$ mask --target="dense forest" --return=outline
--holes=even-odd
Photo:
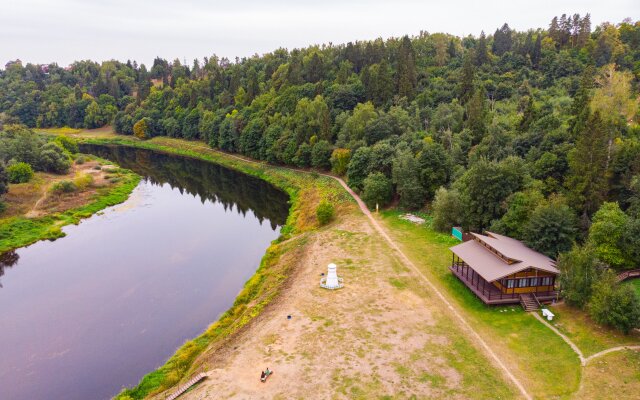
[[[350,186],[360,193],[369,206],[395,204],[404,209],[429,209],[435,228],[445,231],[455,224],[474,231],[489,229],[515,237],[553,257],[582,251],[594,255],[588,259],[620,269],[640,266],[640,127],[638,123],[638,86],[640,82],[640,22],[604,23],[592,29],[589,14],[554,17],[547,28],[518,32],[505,24],[490,35],[459,37],[446,34],[421,32],[418,36],[315,46],[293,50],[279,49],[267,54],[232,61],[214,56],[187,63],[156,58],[150,67],[135,63],[78,61],[68,67],[10,62],[0,73],[0,120],[3,125],[22,124],[30,128],[69,127],[95,128],[111,124],[118,133],[146,138],[160,135],[202,140],[215,148],[274,163],[329,170],[346,177]]]

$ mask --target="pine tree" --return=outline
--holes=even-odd
[[[523,113],[523,116],[520,122],[519,127],[519,132],[526,132],[529,128],[535,117],[536,112],[534,104],[533,97],[529,95],[529,99],[526,107]]]
[[[486,132],[486,123],[487,115],[485,93],[484,89],[480,88],[479,90],[475,90],[473,95],[466,106],[467,110],[466,109],[467,114],[466,127],[469,128],[472,134],[472,144],[474,145],[480,143]]]
[[[558,45],[561,39],[560,26],[557,17],[554,17],[551,22],[548,30],[548,34],[556,43],[556,45]]]
[[[513,44],[512,39],[512,33],[510,28],[506,22],[500,29],[496,29],[496,31],[494,35],[494,39],[492,47],[492,52],[497,55],[500,56],[507,52],[511,50]]]
[[[584,131],[588,119],[590,114],[590,103],[591,97],[590,92],[594,85],[594,72],[593,67],[589,66],[583,72],[579,88],[574,97],[571,109],[572,117],[570,121],[569,130],[574,137],[578,136],[580,132]]]
[[[457,54],[456,47],[456,45],[453,39],[450,39],[447,51],[450,59],[455,58]]]
[[[533,49],[530,55],[531,60],[533,67],[537,69],[539,62],[541,58],[541,46],[542,34],[538,33]]]
[[[473,50],[468,50],[465,55],[461,72],[459,88],[458,89],[458,98],[462,104],[466,103],[471,97],[473,93],[474,89],[474,82],[475,68],[474,63],[475,55]]]
[[[585,46],[591,34],[591,26],[590,15],[591,14],[587,13],[580,22],[577,39],[577,45],[581,48]]]
[[[374,100],[375,105],[381,105],[385,103],[392,98],[394,89],[393,84],[394,86],[392,71],[386,59],[383,59],[378,66],[376,78]]]
[[[487,46],[486,34],[482,31],[476,46],[476,65],[480,66],[481,65],[489,61]]]
[[[566,182],[566,186],[570,194],[570,199],[574,207],[583,213],[583,217],[588,217],[595,213],[604,199],[607,191],[607,179],[606,174],[607,166],[607,146],[608,138],[606,127],[597,111],[589,119],[584,129],[581,133],[576,143],[575,148],[571,150],[568,156],[569,166],[569,174]]]
[[[401,42],[398,54],[397,81],[397,89],[399,96],[409,98],[407,99],[412,99],[417,85],[417,79],[415,63],[415,53],[411,41],[408,36],[404,36]]]

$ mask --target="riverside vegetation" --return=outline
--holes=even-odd
[[[78,223],[82,218],[86,218],[107,207],[125,201],[139,181],[139,177],[130,171],[113,167],[102,169],[103,160],[78,153],[76,141],[63,136],[53,137],[42,137],[20,126],[7,126],[0,134],[0,178],[5,177],[6,181],[0,183],[0,189],[4,188],[6,202],[2,202],[0,217],[0,254],[45,239],[53,240],[65,235],[61,228],[65,225]],[[6,172],[2,167],[7,162]]]

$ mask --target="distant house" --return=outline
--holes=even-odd
[[[550,301],[557,298],[558,293],[555,289],[555,280],[559,273],[554,260],[529,248],[519,241],[499,234],[488,232],[486,235],[471,233],[471,239],[465,242],[450,248],[453,254],[450,270],[475,294],[486,304],[502,304],[533,303]]]

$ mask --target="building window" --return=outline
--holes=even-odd
[[[519,280],[519,286],[517,287],[523,288],[528,286],[528,278],[522,278],[520,279]]]
[[[511,279],[507,279],[509,280],[506,280],[507,285],[506,285],[508,289],[513,288],[514,288],[514,286],[515,280]]]
[[[529,285],[532,286],[538,286],[538,278],[536,277],[532,277],[534,278],[529,278]]]
[[[541,286],[550,286],[551,284],[551,277],[545,277],[541,278]]]

